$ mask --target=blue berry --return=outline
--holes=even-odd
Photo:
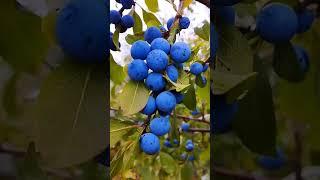
[[[156,104],[158,109],[164,112],[170,112],[175,108],[176,104],[176,99],[174,95],[171,92],[167,91],[163,91],[165,92],[161,92],[156,98]]]
[[[151,43],[154,39],[162,37],[162,33],[161,32],[157,27],[153,26],[154,27],[150,27],[145,31],[144,35],[144,39],[149,43]]]
[[[140,138],[140,148],[143,149],[141,150],[147,154],[152,155],[153,155],[159,152],[160,150],[160,143],[159,138],[155,135],[151,133],[144,133]]]
[[[153,50],[158,49],[164,51],[167,55],[170,51],[170,45],[168,41],[166,39],[162,38],[157,38],[153,40],[151,44],[151,50]]]
[[[190,72],[195,75],[198,75],[202,73],[203,71],[203,65],[202,64],[198,62],[194,62],[190,67]]]
[[[212,122],[211,120],[212,124],[211,126],[214,134],[219,134],[224,133],[230,130],[231,129],[231,125],[234,118],[235,114],[238,110],[238,103],[236,102],[229,104],[227,103],[226,98],[224,95],[214,95],[213,98],[214,103],[213,104],[213,108],[211,112]]]
[[[140,40],[136,41],[136,42],[132,44],[131,50],[131,54],[132,58],[136,59],[140,59],[144,60],[146,59],[148,54],[150,51],[150,45],[145,41]]]
[[[187,29],[189,27],[190,23],[190,21],[188,17],[182,17],[179,22],[179,27],[182,29]]]
[[[195,159],[194,155],[190,155],[188,158],[189,161],[194,161]]]
[[[307,72],[309,68],[309,57],[305,49],[300,46],[296,45],[294,45],[295,52],[297,56],[298,61],[303,72]]]
[[[122,17],[121,20],[121,25],[125,27],[126,28],[130,28],[134,26],[134,20],[132,16],[130,15],[126,15]]]
[[[191,151],[195,148],[194,147],[193,143],[189,143],[185,145],[186,150],[190,152]]]
[[[268,156],[260,156],[257,161],[260,166],[265,169],[270,170],[275,170],[279,169],[283,166],[284,166],[286,159],[285,161],[285,157],[281,149],[277,149],[277,153],[276,157]]]
[[[73,57],[73,59],[83,63],[98,63],[105,62],[107,58],[108,41],[107,30],[108,25],[106,20],[108,16],[106,8],[103,1],[97,0],[90,1],[86,0],[70,0],[67,4],[59,13],[57,18],[56,25],[56,33],[57,41],[65,53]]]
[[[110,13],[110,22],[113,24],[118,24],[119,23],[121,19],[121,15],[118,11],[114,10],[111,10]]]
[[[184,63],[174,63],[175,67],[179,69],[183,69],[184,65]]]
[[[315,19],[315,16],[312,11],[308,10],[303,10],[302,12],[298,12],[297,14],[298,20],[298,25],[297,32],[300,33],[306,32],[306,31],[310,29]]]
[[[174,62],[178,63],[182,63],[187,61],[190,57],[191,53],[191,49],[190,49],[189,45],[183,42],[175,42],[171,48],[170,52],[171,58],[172,58]]]
[[[169,140],[165,140],[164,142],[164,146],[165,146],[169,148],[173,147],[172,146],[172,145]]]
[[[188,123],[183,122],[181,125],[182,132],[183,131],[185,132],[189,130],[190,126],[190,124]]]
[[[189,138],[186,142],[186,144],[193,144],[192,140],[190,139]]]
[[[177,145],[179,144],[179,141],[176,139],[174,139],[173,142],[176,146]]]
[[[176,17],[174,17],[170,18],[167,22],[167,28],[168,30],[171,29],[172,26],[174,22],[175,18]]]
[[[206,63],[203,67],[203,72],[206,72],[209,67],[209,63]]]
[[[150,131],[154,134],[158,136],[162,136],[166,134],[170,131],[171,125],[169,119],[169,118],[164,117],[160,117],[158,118],[153,118],[155,119],[151,120],[150,125]]]
[[[176,99],[176,103],[179,104],[183,101],[184,97],[184,95],[182,93],[174,91],[171,91],[173,95],[174,95]]]
[[[160,26],[160,30],[163,32],[167,32],[167,30],[164,26]]]
[[[207,81],[206,77],[201,75],[201,78],[203,86],[205,86],[207,82]]]
[[[234,25],[235,23],[235,11],[233,7],[234,6],[217,6],[216,10],[217,16],[221,22],[225,24]]]
[[[138,59],[134,59],[128,66],[128,74],[130,78],[131,79],[135,81],[141,81],[148,77],[148,68],[146,64],[143,60]]]
[[[275,43],[286,42],[292,39],[292,38],[295,34],[298,26],[298,19],[296,15],[296,14],[292,8],[286,5],[278,3],[271,3],[263,8],[257,17],[257,31],[262,38],[267,41],[271,43]]]
[[[110,32],[109,42],[109,46],[111,50],[116,51],[117,49],[113,41],[113,33]],[[120,48],[120,44],[119,42],[119,46]]]
[[[129,9],[134,5],[134,1],[132,0],[120,0],[120,2],[122,5],[124,9]]]
[[[190,113],[194,116],[201,114],[200,113],[198,109],[197,109],[196,109]]]
[[[170,80],[174,82],[177,82],[179,74],[178,75],[178,71],[174,65],[170,65],[166,68],[166,72]]]
[[[146,105],[142,111],[143,114],[149,115],[153,114],[156,110],[156,107],[155,98],[151,96],[149,96],[148,100]]]
[[[146,79],[145,83],[148,88],[153,91],[160,91],[165,88],[166,83],[164,78],[163,78],[162,74],[153,72],[149,74]]]
[[[188,154],[184,153],[180,155],[181,160],[186,160],[187,156],[187,155]]]
[[[169,62],[168,56],[164,51],[156,49],[157,50],[152,50],[148,55],[146,60],[147,62],[148,67],[155,72],[161,72],[165,70],[168,64],[168,60]]]

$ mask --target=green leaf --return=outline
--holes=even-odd
[[[204,21],[204,23],[202,27],[198,27],[194,28],[194,30],[195,34],[196,34],[201,38],[207,41],[209,41],[210,37],[210,25],[208,21]]]
[[[160,152],[160,158],[161,166],[162,170],[163,170],[167,173],[171,175],[173,175],[176,171],[176,163],[174,159],[173,160],[172,156],[166,153],[162,152]]]
[[[205,87],[201,88],[196,88],[196,94],[198,98],[199,96],[199,98],[203,103],[203,101],[208,103],[209,105],[210,101],[210,82],[209,79]]]
[[[117,142],[121,141],[121,140],[123,136],[124,135],[133,128],[137,128],[137,127],[132,125],[135,125],[131,122],[127,122],[121,121],[115,119],[111,119],[109,125],[110,123],[110,147],[113,147]]]
[[[19,75],[18,73],[13,74],[6,84],[5,87],[3,95],[3,107],[8,114],[10,116],[15,117],[19,114],[21,113],[21,107],[18,105],[17,100],[17,90],[16,88],[17,82]]]
[[[143,28],[142,20],[141,19],[139,15],[135,12],[133,14],[134,21],[134,25],[133,30],[134,34],[136,34],[142,32]]]
[[[146,88],[143,82],[139,82],[129,81],[124,87],[120,95],[119,96],[119,103],[125,115],[129,115],[134,114],[142,110],[146,104],[149,97],[149,92]]]
[[[158,0],[145,0],[145,3],[150,11],[155,13],[155,12],[159,11],[158,2]]]
[[[190,162],[186,162],[181,169],[181,180],[192,180],[193,174],[194,169],[193,168],[191,163]]]
[[[63,64],[52,72],[43,83],[40,94],[38,98],[35,106],[26,116],[27,119],[31,119],[34,124],[32,131],[36,146],[40,152],[44,161],[47,166],[60,168],[67,167],[87,161],[104,150],[109,142],[106,141],[107,127],[108,123],[105,110],[108,105],[106,98],[106,89],[109,89],[109,82],[106,81],[106,65],[92,65],[76,64],[66,60]]]
[[[234,131],[242,141],[243,144],[248,147],[251,151],[262,154],[273,155],[275,154],[276,140],[276,121],[275,117],[273,99],[271,86],[270,86],[267,74],[262,70],[261,60],[256,60],[256,66],[259,72],[256,78],[255,85],[253,89],[247,93],[246,97],[239,101],[239,110],[236,114],[235,120],[233,126]]]
[[[275,72],[282,78],[292,82],[297,82],[301,81],[305,78],[305,74],[300,66],[299,61],[297,58],[294,48],[290,42],[285,43],[277,44],[275,46],[274,54],[273,67]]]
[[[160,22],[154,14],[148,12],[143,9],[142,8],[143,14],[143,19],[145,23],[148,27],[155,26],[159,27],[160,25],[161,27],[161,23]]]
[[[17,8],[17,3],[13,0],[5,0],[1,2],[0,11],[0,20],[1,24],[0,33],[0,53],[4,60],[8,62],[14,69],[18,71],[29,72],[33,73],[39,70],[46,56],[47,51],[48,47],[48,43],[44,33],[42,32],[41,25],[41,18],[35,15]]]
[[[128,34],[125,38],[128,44],[132,44],[137,41],[139,40],[143,40],[144,38],[143,32],[139,32],[141,33],[138,33],[134,35]]]
[[[205,87],[207,83],[204,83],[202,79],[202,75],[197,75],[199,76],[196,76],[195,82],[197,86],[201,88]]]
[[[196,109],[196,100],[195,89],[193,84],[191,84],[191,87],[190,85],[185,95],[184,96],[183,103],[188,109],[192,110],[192,111]]]
[[[113,58],[112,54],[110,54],[110,78],[115,84],[119,84],[123,83],[126,77],[126,73],[124,72],[124,68],[116,63]]]
[[[222,25],[217,28],[219,35],[219,46],[217,54],[218,61],[217,59],[215,70],[221,71],[228,72],[241,75],[246,74],[253,72],[253,54],[249,45],[248,41],[235,27],[227,25]]]

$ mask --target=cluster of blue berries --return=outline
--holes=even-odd
[[[176,105],[182,103],[184,95],[180,92],[173,90],[167,90],[169,86],[169,80],[173,82],[177,82],[179,75],[179,71],[182,70],[183,64],[188,61],[191,55],[191,50],[188,44],[183,42],[176,42],[171,44],[165,39],[164,35],[167,31],[162,27],[160,28],[153,26],[148,28],[144,33],[144,40],[139,40],[133,43],[131,49],[131,56],[133,60],[128,64],[128,74],[131,80],[135,81],[144,82],[145,86],[152,92],[145,106],[140,112],[154,118],[150,120],[149,133],[144,133],[140,138],[140,147],[143,152],[150,155],[158,153],[160,150],[160,142],[159,137],[163,136],[169,132],[171,127],[170,116]],[[180,30],[189,27],[190,22],[188,18],[183,17],[179,19]],[[199,70],[203,71],[204,67],[200,64],[201,67],[196,66],[191,69],[195,72],[189,72],[199,74]],[[169,19],[167,26],[169,30],[174,22],[174,18]],[[167,147],[171,146],[170,141],[166,140],[164,143]],[[173,143],[179,143],[177,140]]]

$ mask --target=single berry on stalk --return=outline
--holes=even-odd
[[[151,133],[144,133],[140,138],[140,146],[141,150],[147,154],[152,155],[153,155],[159,152],[160,150],[160,143],[159,138],[155,135]]]
[[[182,17],[179,22],[179,27],[182,29],[187,29],[189,27],[190,23],[190,21],[188,17]]]
[[[171,92],[167,91],[163,91],[165,92],[161,92],[156,98],[156,104],[158,109],[164,112],[170,112],[175,108],[176,104],[176,99],[174,95]]]
[[[136,59],[140,59],[145,60],[150,51],[150,46],[147,42],[142,40],[137,40],[139,41],[134,42],[131,47],[131,54],[132,58]]]
[[[110,23],[114,24],[118,24],[120,22],[121,18],[121,14],[116,10],[111,10],[110,13]]]
[[[146,59],[147,64],[149,68],[155,72],[161,72],[165,70],[168,64],[169,59],[167,54],[164,51],[156,49],[149,52],[149,53]]]
[[[132,0],[120,0],[120,2],[122,5],[124,9],[129,9],[134,5],[134,1]]]
[[[151,96],[149,96],[148,100],[146,105],[142,111],[142,113],[146,115],[150,115],[154,113],[156,110],[157,109],[156,106],[155,98]]]
[[[146,64],[143,60],[138,59],[134,59],[128,66],[128,74],[130,78],[131,79],[135,81],[141,81],[148,77],[148,68]]]
[[[144,39],[149,43],[153,43],[152,42],[154,39],[162,37],[162,34],[158,27],[152,26],[154,27],[150,27],[145,31],[144,35]]]
[[[174,82],[177,82],[179,75],[178,71],[174,65],[170,65],[166,68],[166,72],[170,80]]]
[[[182,131],[187,132],[189,130],[190,126],[190,124],[188,123],[183,122],[181,125],[181,127]]]
[[[156,49],[164,51],[167,54],[169,54],[170,50],[170,46],[169,42],[166,39],[162,38],[157,38],[153,40],[151,44],[151,50],[155,50]]]
[[[132,16],[130,15],[126,15],[122,17],[121,20],[121,25],[128,29],[129,28],[133,27],[134,25],[134,20]]]
[[[202,64],[198,62],[195,62],[191,64],[190,68],[190,72],[195,75],[198,75],[202,73],[203,71],[203,65]]]
[[[171,123],[170,125],[169,117],[163,117],[159,116],[161,117],[155,118],[152,120],[151,119],[150,126],[150,132],[158,136],[162,136],[166,134],[170,131]]]
[[[191,50],[188,44],[187,44],[183,42],[177,42],[173,44],[171,48],[170,53],[172,60],[177,63],[181,63],[185,62],[189,59],[191,54]]]
[[[164,89],[166,84],[165,80],[162,75],[163,74],[153,72],[149,74],[146,79],[145,83],[148,89],[152,90],[153,91],[158,92]]]

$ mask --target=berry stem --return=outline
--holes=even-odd
[[[185,121],[190,121],[188,120],[200,122],[208,124],[210,124],[210,122],[204,119],[201,119],[189,117],[181,115],[176,115],[176,117],[184,120]]]
[[[193,132],[191,133],[196,132],[209,133],[210,133],[210,129],[198,128],[190,128],[189,127],[188,132]]]

